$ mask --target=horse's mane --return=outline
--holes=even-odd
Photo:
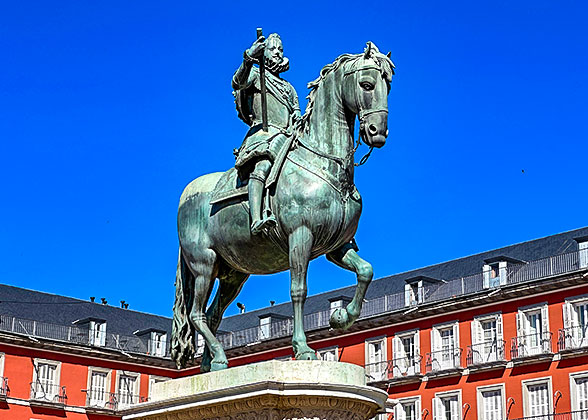
[[[299,128],[301,133],[308,129],[310,118],[312,114],[316,97],[316,93],[318,88],[329,74],[337,70],[342,66],[350,62],[353,62],[365,56],[365,53],[355,54],[351,54],[345,53],[336,58],[334,62],[326,65],[321,69],[319,77],[307,84],[307,88],[311,89],[307,97],[308,101],[304,115],[302,116]],[[373,43],[369,42],[366,49],[371,48],[369,55],[380,67],[383,75],[388,82],[391,82],[395,66],[388,55],[381,54],[377,48]]]

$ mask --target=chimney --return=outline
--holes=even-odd
[[[129,305],[129,303],[125,303],[124,305],[124,309],[128,309]]]
[[[93,296],[90,297],[90,302],[93,303],[95,302],[95,297]]]
[[[101,299],[101,303],[104,305],[108,304],[107,303],[107,302],[106,298],[102,297]]]
[[[241,315],[242,314],[245,313],[246,309],[245,305],[243,303],[239,302],[237,302],[237,306],[240,310]]]
[[[125,309],[124,308],[125,304],[125,301],[123,300],[120,301],[121,308]]]
[[[270,300],[269,303],[270,301],[270,306],[274,306],[275,302],[274,300]]]

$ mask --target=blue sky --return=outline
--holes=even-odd
[[[308,81],[340,54],[361,52],[369,39],[384,51],[390,50],[398,69],[389,98],[389,140],[355,175],[365,204],[357,238],[363,257],[374,264],[376,278],[547,235],[588,225],[586,163],[588,153],[587,8],[585,1],[535,1],[295,2],[193,2],[117,1],[3,2],[0,15],[0,51],[3,57],[0,84],[0,282],[84,299],[105,296],[112,305],[126,299],[132,309],[171,316],[177,249],[176,216],[178,199],[186,183],[202,174],[227,169],[234,163],[232,149],[240,145],[247,128],[237,117],[229,83],[241,61],[243,50],[254,41],[256,26],[281,35],[292,68],[283,76],[295,86],[304,107]],[[250,278],[238,299],[251,309],[289,300],[288,274]],[[308,283],[311,294],[356,283],[354,277],[321,258],[311,263]],[[239,311],[233,304],[228,314]]]

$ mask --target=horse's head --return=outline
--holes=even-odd
[[[377,48],[372,42],[368,42],[364,54],[346,64],[343,83],[342,98],[346,108],[358,116],[360,123],[360,135],[368,146],[381,147],[385,144],[388,134],[387,123],[388,111],[387,98],[394,69],[394,65],[388,55],[381,54]]]

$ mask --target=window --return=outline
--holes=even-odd
[[[96,407],[105,408],[110,402],[110,386],[111,382],[110,377],[111,377],[110,370],[91,367],[88,370],[88,378],[87,405],[91,407]]]
[[[154,384],[164,382],[170,379],[170,378],[163,377],[152,375],[150,375],[149,380],[149,384],[148,397],[150,400],[152,396],[153,386]]]
[[[451,369],[460,367],[460,354],[458,329],[459,325],[456,321],[455,323],[442,325],[438,326],[434,326],[431,332],[432,351],[430,355],[429,363],[432,371]]]
[[[106,322],[100,321],[95,321],[93,320],[89,322],[89,341],[90,345],[99,346],[105,346],[106,340]]]
[[[516,356],[521,357],[551,352],[551,336],[549,330],[549,326],[548,307],[546,303],[539,306],[520,308],[517,314],[517,336],[515,340],[515,344]]]
[[[31,398],[37,400],[42,400],[52,402],[58,402],[61,393],[59,385],[60,379],[60,362],[42,359],[35,359],[33,363],[33,382],[31,388]]]
[[[451,392],[439,393],[435,394],[435,398],[433,400],[433,420],[461,420],[461,395],[459,391],[453,391]]]
[[[259,323],[259,332],[258,339],[261,340],[268,339],[270,338],[271,316],[267,316],[267,317],[260,318]]]
[[[366,373],[368,377],[368,381],[381,381],[386,379],[387,356],[386,341],[386,337],[382,337],[378,338],[372,339],[366,341],[365,346]]]
[[[197,356],[201,355],[204,351],[206,344],[204,337],[199,333],[196,333],[196,354]]]
[[[118,371],[117,389],[117,393],[119,408],[127,407],[140,402],[139,393],[139,380],[140,374],[136,373],[122,372]]]
[[[165,357],[167,350],[167,334],[163,332],[157,331],[151,331],[149,345],[149,353],[155,356]]]
[[[572,411],[579,412],[573,420],[584,420],[588,419],[588,372],[580,372],[578,373],[570,374],[570,383],[571,397]]]
[[[543,416],[547,419],[550,413],[552,413],[551,395],[554,395],[551,391],[551,382],[550,378],[544,378],[538,379],[522,381],[523,393],[524,413],[526,417],[535,417],[539,420]]]
[[[477,388],[478,408],[478,420],[505,420],[504,384]]]
[[[472,341],[472,345],[470,349],[470,358],[469,363],[478,364],[492,362],[500,360],[504,360],[504,353],[502,319],[502,314],[492,314],[474,318],[471,324]]]
[[[415,282],[405,284],[405,306],[413,306],[423,302],[424,296],[423,282],[424,281],[420,280]]]
[[[483,265],[483,288],[491,288],[498,287],[507,283],[507,261],[500,261],[499,262],[495,262]]]
[[[330,315],[332,315],[336,309],[342,308],[343,304],[343,301],[341,300],[330,301]]]
[[[317,351],[319,359],[325,361],[338,361],[338,347],[332,347],[330,348],[322,349]]]
[[[565,302],[563,306],[564,325],[565,349],[585,347],[588,346],[588,298],[584,297],[579,297]]]
[[[415,398],[411,398],[399,399],[398,403],[394,408],[394,420],[421,420],[420,403],[420,397]]]
[[[587,268],[588,266],[588,240],[584,239],[585,240],[578,240],[579,258],[579,267],[582,268]]]
[[[419,338],[419,330],[415,331],[405,332],[396,334],[393,339],[393,361],[392,359],[393,377],[399,377],[420,374],[420,361]]]

